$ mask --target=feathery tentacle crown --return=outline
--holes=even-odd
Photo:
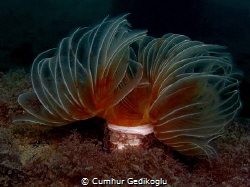
[[[67,124],[74,121],[99,116],[106,119],[110,128],[116,130],[146,134],[153,131],[157,138],[171,148],[185,154],[205,154],[211,157],[216,156],[216,152],[209,142],[222,134],[225,125],[232,121],[241,106],[238,90],[239,82],[237,77],[242,74],[233,70],[230,54],[223,52],[224,47],[216,45],[208,45],[201,42],[191,40],[186,36],[174,34],[167,34],[160,38],[146,37],[146,31],[137,30],[131,31],[125,15],[111,19],[104,19],[102,23],[92,28],[79,28],[69,37],[63,39],[57,49],[48,50],[37,57],[32,66],[31,76],[34,92],[22,94],[18,99],[19,104],[27,111],[28,115],[16,117],[13,121],[25,121],[58,126]],[[132,48],[130,44],[135,43],[139,44],[137,50]]]
[[[138,83],[142,76],[142,65],[137,62],[135,53],[129,45],[145,36],[146,31],[135,30],[131,31],[129,28],[129,24],[123,16],[109,20],[104,19],[102,23],[93,28],[79,28],[69,37],[63,39],[60,43],[57,49],[49,50],[39,55],[34,61],[31,72],[31,79],[34,92],[20,95],[18,101],[20,104],[29,114],[13,120],[21,120],[40,123],[47,125],[56,125],[54,126],[64,125],[74,121],[90,118],[96,115],[100,112],[116,104],[132,90]]]

